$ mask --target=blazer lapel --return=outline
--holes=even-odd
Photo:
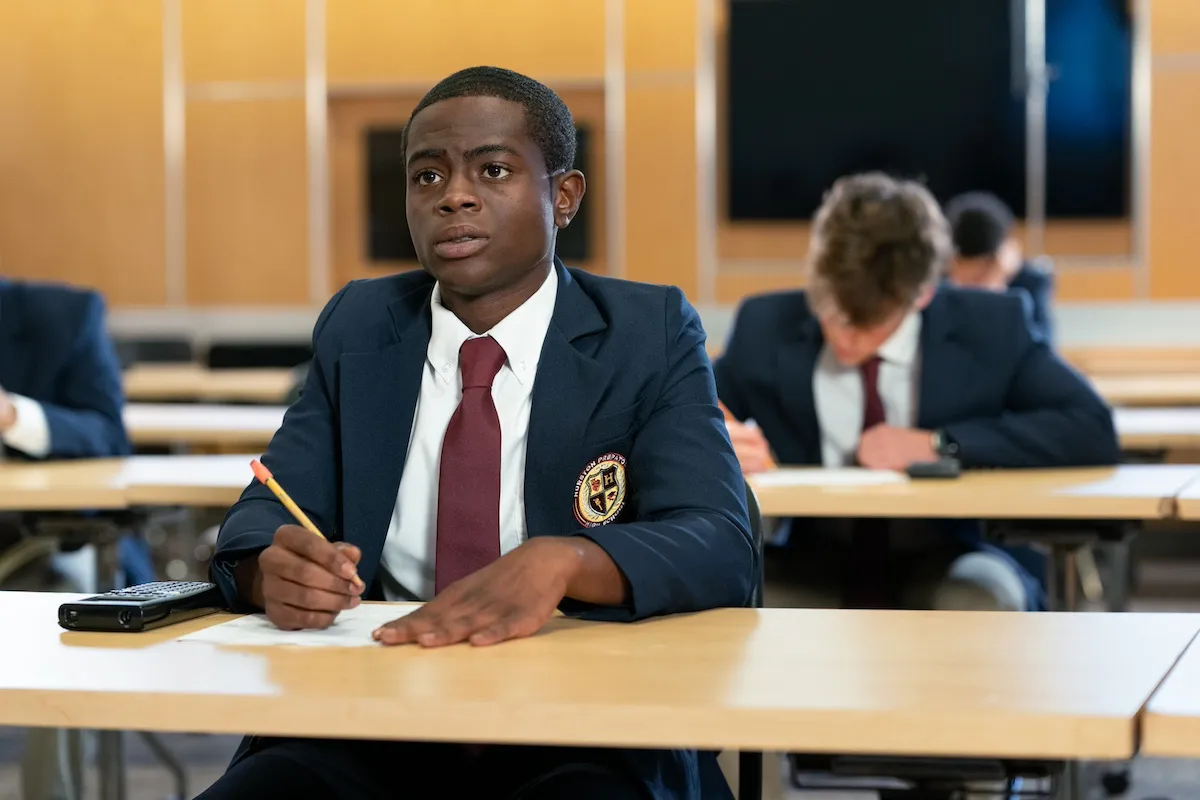
[[[775,453],[778,457],[789,463],[800,464],[820,464],[822,460],[819,429],[813,390],[813,378],[823,341],[819,325],[814,317],[806,316],[794,335],[780,345],[777,351],[777,365],[780,396],[785,419],[792,420],[803,449],[803,454]]]
[[[432,282],[395,301],[390,308],[398,340],[376,352],[343,354],[340,364],[340,427],[342,442],[342,484],[343,532],[347,540],[363,550],[359,573],[370,586],[378,567],[402,476],[431,333],[430,301]]]
[[[563,533],[564,516],[570,520],[575,482],[585,466],[582,445],[588,424],[613,377],[613,369],[593,359],[600,340],[596,335],[608,327],[594,302],[556,259],[559,284],[554,314],[541,351],[532,394],[525,472],[525,505],[527,532],[529,536]]]

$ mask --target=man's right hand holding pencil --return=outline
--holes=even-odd
[[[272,544],[256,558],[248,558],[237,565],[236,576],[239,594],[255,606],[264,609],[270,621],[282,630],[321,629],[329,627],[341,611],[359,606],[361,585],[355,583],[356,567],[362,555],[358,547],[342,542],[330,542],[298,525],[283,525],[276,530]]]

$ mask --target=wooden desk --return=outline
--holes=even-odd
[[[1142,753],[1146,756],[1200,758],[1200,641],[1193,641],[1148,703],[1142,722]]]
[[[177,444],[193,446],[221,446],[263,450],[282,422],[286,407],[278,405],[272,406],[165,404],[161,405],[153,404],[131,403],[125,407],[124,418],[130,439],[135,446],[167,446]]]
[[[65,634],[54,623],[63,595],[0,593],[0,641],[21,643],[23,657],[0,659],[0,725],[69,727],[471,742],[770,750],[1053,759],[1121,759],[1134,755],[1136,715],[1200,626],[1193,615],[1036,614],[730,609],[626,625],[555,619],[540,636],[487,649],[356,649],[229,648],[174,641],[180,634],[218,621],[213,617],[146,634]]]
[[[1200,477],[1182,488],[1177,496],[1176,503],[1176,516],[1180,519],[1190,521],[1200,521]]]
[[[1114,420],[1122,449],[1126,451],[1191,450],[1200,449],[1200,407],[1174,407],[1170,408],[1114,408]]]
[[[1191,406],[1200,405],[1200,374],[1152,374],[1142,373],[1126,375],[1097,375],[1091,377],[1091,382],[1099,393],[1112,405],[1125,406]]]
[[[1004,470],[968,472],[956,480],[926,480],[874,486],[823,487],[809,486],[769,486],[750,478],[765,516],[966,518],[1004,520],[1010,519],[1149,520],[1174,516],[1176,495],[1193,480],[1200,480],[1200,465],[1128,465],[1112,468],[1045,470]]]
[[[127,399],[131,401],[214,401],[280,404],[291,389],[295,379],[292,369],[282,368],[252,369],[221,369],[211,370],[198,364],[146,364],[134,366],[124,372],[124,386]]]
[[[0,463],[0,511],[66,511],[123,509],[126,505],[123,487],[117,479],[120,468],[119,460],[91,460],[42,463],[8,462]]]
[[[114,480],[122,487],[125,500],[129,506],[156,506],[227,507],[233,504],[253,478],[249,463],[259,455],[243,455],[169,456],[135,456],[123,460]]]

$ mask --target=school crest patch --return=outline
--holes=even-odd
[[[608,523],[617,517],[624,505],[626,497],[626,458],[618,453],[606,453],[588,464],[580,475],[575,488],[574,501],[574,514],[579,523],[585,527],[597,527]]]

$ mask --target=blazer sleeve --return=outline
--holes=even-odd
[[[262,459],[314,523],[327,537],[336,538],[339,501],[337,422],[333,394],[335,359],[332,345],[322,339],[329,320],[350,284],[330,300],[314,325],[313,344],[314,358],[297,401],[286,412],[282,425],[273,437]],[[277,527],[296,522],[269,490],[253,480],[224,518],[210,568],[211,580],[220,587],[229,606],[237,612],[257,611],[238,596],[234,579],[234,568],[241,559],[258,555],[271,544]]]
[[[81,324],[62,372],[57,379],[54,402],[40,401],[50,433],[49,458],[106,457],[124,455],[130,451],[123,420],[123,390],[121,369],[113,345],[105,327],[105,306],[100,294],[90,293],[85,298]]]
[[[1111,410],[1085,379],[1057,356],[1048,343],[1027,321],[1030,310],[1027,297],[1021,306],[1026,317],[1025,323],[1006,326],[1013,331],[1007,338],[1020,355],[1007,389],[1004,412],[993,418],[966,420],[947,425],[943,432],[959,447],[959,457],[965,467],[995,467],[1036,468],[1110,465],[1119,462],[1120,450]]]
[[[662,389],[645,424],[636,433],[629,457],[630,476],[636,476],[634,499],[637,521],[586,529],[580,532],[604,549],[630,582],[632,600],[626,608],[581,608],[565,604],[564,612],[583,610],[588,618],[621,621],[711,608],[747,605],[755,579],[757,563],[745,499],[745,485],[716,402],[716,392],[699,317],[677,288],[668,291],[666,314],[667,359]]]
[[[1026,267],[1022,272],[1020,280],[1014,283],[1012,288],[1026,291],[1032,302],[1030,322],[1034,330],[1048,342],[1053,344],[1053,314],[1054,278],[1051,273],[1034,267]]]

